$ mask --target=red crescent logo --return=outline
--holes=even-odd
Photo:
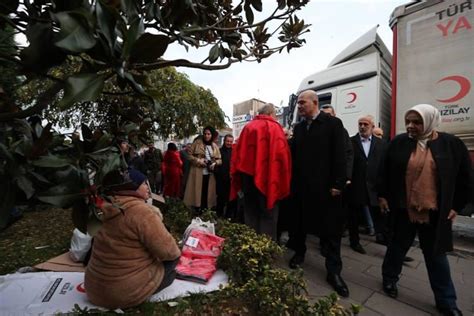
[[[447,103],[454,102],[464,97],[469,93],[471,86],[471,85],[470,81],[466,78],[462,76],[456,75],[452,76],[448,76],[443,78],[436,83],[439,83],[445,81],[454,81],[458,84],[460,88],[458,93],[457,94],[450,98],[444,99],[438,99],[436,100],[440,102]]]
[[[346,103],[353,103],[357,98],[357,94],[353,92],[346,94],[352,97],[353,98]]]
[[[84,293],[86,293],[85,289],[83,285],[83,283],[79,283],[81,284],[78,284],[76,288],[77,290],[78,291]]]

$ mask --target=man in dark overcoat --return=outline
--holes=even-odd
[[[326,258],[327,280],[334,288],[339,295],[347,297],[349,293],[347,286],[341,276],[342,262],[340,254],[341,238],[345,222],[345,215],[342,207],[341,194],[346,181],[346,160],[344,146],[344,129],[341,120],[328,114],[319,111],[318,97],[315,91],[307,90],[300,93],[297,100],[298,114],[305,119],[295,126],[293,140],[291,148],[293,161],[292,193],[295,198],[295,214],[290,236],[292,247],[296,252],[290,261],[290,268],[296,268],[303,263],[306,250],[306,234],[315,233],[325,242]]]
[[[349,188],[350,206],[348,225],[350,236],[350,245],[352,249],[365,255],[365,251],[360,242],[358,227],[359,227],[359,219],[361,216],[364,208],[368,208],[372,217],[377,238],[383,238],[384,230],[384,218],[378,207],[378,199],[376,189],[377,171],[384,153],[385,144],[381,139],[373,136],[373,130],[375,126],[373,116],[367,115],[358,119],[358,128],[359,132],[351,138],[354,154],[354,158],[352,178],[352,182]]]

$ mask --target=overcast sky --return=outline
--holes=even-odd
[[[379,25],[378,32],[388,48],[392,52],[392,32],[389,26],[390,15],[397,6],[411,2],[408,0],[312,0],[304,9],[297,13],[298,17],[303,18],[306,24],[312,24],[310,32],[305,34],[306,44],[301,48],[291,50],[289,54],[285,51],[280,55],[274,55],[260,63],[241,63],[232,65],[228,70],[208,71],[182,68],[178,68],[179,71],[187,73],[193,82],[211,90],[218,100],[220,105],[228,116],[232,118],[232,105],[251,98],[257,98],[266,102],[271,102],[278,106],[286,106],[288,102],[288,96],[296,90],[303,78],[317,71],[325,69],[331,60],[349,44],[373,27]],[[170,58],[180,56],[190,58],[200,56],[192,50],[187,56],[182,48],[172,48],[166,57]],[[264,9],[273,7],[277,0],[263,0]]]

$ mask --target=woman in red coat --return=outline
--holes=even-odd
[[[169,143],[168,148],[164,156],[162,167],[162,171],[164,179],[164,184],[163,195],[165,196],[178,198],[180,195],[181,189],[182,167],[182,163],[177,147],[174,143]]]

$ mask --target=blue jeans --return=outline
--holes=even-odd
[[[397,282],[402,269],[404,259],[408,251],[412,244],[417,233],[420,241],[420,248],[422,249],[431,287],[435,298],[436,306],[450,309],[457,308],[456,301],[456,292],[451,278],[449,262],[445,253],[436,255],[433,251],[433,243],[436,233],[435,226],[431,224],[416,224],[409,222],[407,210],[396,210],[397,214],[395,219],[393,237],[387,248],[382,268],[383,282]]]

